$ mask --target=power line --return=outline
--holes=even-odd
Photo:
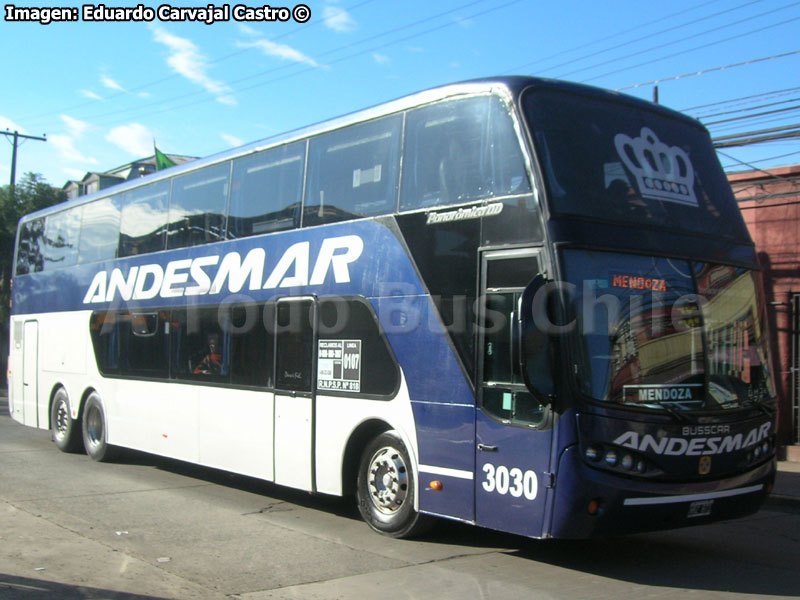
[[[780,96],[800,90],[800,87],[794,87],[781,90],[776,90],[722,101],[691,107],[679,109],[682,112],[687,112],[703,108],[707,108],[729,104],[742,103],[742,104],[752,102],[760,98],[765,98],[771,96]]]
[[[794,105],[796,106],[786,107],[769,111],[764,111],[750,115],[746,115],[705,123],[706,127],[710,127],[721,124],[742,121],[764,116],[795,111],[800,110],[800,105]]]
[[[774,55],[711,68],[675,76],[667,77],[617,88],[614,91],[620,91],[637,88],[643,86],[656,85],[668,81],[676,80],[684,78],[702,75],[709,73],[752,64],[786,57],[800,54],[800,50],[797,50]]]
[[[742,146],[778,140],[800,138],[800,124],[795,124],[787,126],[735,134],[711,138],[715,148],[725,148]]]
[[[768,108],[787,103],[800,101],[800,97],[796,97],[787,100],[777,101],[745,108],[735,109],[702,115],[696,115],[695,118],[703,120],[702,119],[722,116],[756,110],[763,108]]]
[[[716,45],[758,33],[799,20],[800,16],[795,18],[786,20],[749,31],[726,38],[677,52],[669,55],[663,56],[647,61],[612,71],[582,81],[585,82],[592,81],[610,75],[616,74],[620,72],[644,66],[667,59],[710,47]]]
[[[643,36],[622,44],[582,58],[588,58],[644,40],[648,40],[655,36],[698,23],[702,21],[735,11],[759,2],[762,0],[756,0],[696,20],[665,29],[654,34]],[[787,8],[789,6],[778,9],[774,9],[761,14],[743,19],[682,38],[648,48],[637,52],[638,55],[672,45],[722,29],[723,29]],[[559,75],[558,78],[565,78],[580,72],[599,67],[608,64],[613,63],[632,56],[629,54],[625,56],[614,58]],[[552,68],[555,68],[576,62],[576,60],[567,62]]]
[[[782,182],[795,183],[798,179],[795,177],[784,177],[763,169],[756,167],[749,163],[740,160],[724,152],[717,150],[717,153],[737,162],[738,163],[751,169],[756,172],[760,172],[767,175],[772,179]]]
[[[677,16],[684,16],[688,12],[716,3],[717,0],[712,1],[702,5],[674,13],[600,39],[582,45],[572,49],[567,50],[527,63],[507,72],[516,72],[522,69],[526,69],[541,62],[609,40],[613,39],[634,31],[638,31],[653,24],[659,23]],[[544,72],[601,54],[661,34],[715,17],[761,1],[757,0],[746,4],[691,21],[686,22],[612,47],[603,49],[591,54],[581,56],[566,62],[546,68]]]

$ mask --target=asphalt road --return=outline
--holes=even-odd
[[[291,491],[259,481],[138,453],[128,453],[115,464],[96,464],[84,455],[59,453],[47,432],[23,427],[10,419],[4,399],[0,401],[0,599],[12,598],[241,598],[251,600],[271,598],[447,599],[571,599],[732,598],[783,598],[800,596],[800,516],[794,507],[771,506],[752,517],[738,521],[677,531],[582,542],[536,541],[443,521],[424,541],[400,541],[378,536],[360,521],[352,502]]]

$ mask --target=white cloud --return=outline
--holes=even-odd
[[[72,180],[77,181],[81,180],[87,173],[83,170],[67,167],[62,168],[62,172],[66,175],[68,179]]]
[[[255,37],[261,35],[261,32],[252,27],[242,23],[240,23],[239,26],[240,31],[244,34]]]
[[[115,91],[126,92],[126,90],[117,82],[111,78],[107,76],[101,76],[101,82],[103,86],[110,89]]]
[[[48,141],[57,151],[62,158],[70,161],[93,165],[98,164],[98,160],[94,158],[86,156],[76,148],[73,138],[67,135],[54,134],[48,137]]]
[[[94,92],[90,90],[80,90],[79,93],[84,96],[91,99],[98,100],[104,100],[103,98]]]
[[[344,33],[352,32],[357,28],[357,24],[350,14],[345,9],[335,6],[329,6],[323,8],[323,18],[325,26],[337,32]]]
[[[7,118],[0,115],[0,130],[3,130],[17,131],[21,133],[26,133],[26,131],[11,120]]]
[[[243,140],[235,136],[223,133],[222,132],[221,136],[224,141],[232,147],[236,147],[241,146],[244,144]]]
[[[208,66],[206,59],[191,40],[173,35],[160,27],[154,26],[150,28],[153,32],[155,41],[166,46],[170,51],[170,55],[167,60],[167,64],[176,72],[216,96],[218,101],[227,104],[236,104],[235,98],[231,94],[232,90],[222,82],[213,79],[207,74]]]
[[[81,137],[84,132],[90,127],[90,124],[80,120],[70,117],[67,115],[60,115],[61,120],[67,128],[69,135],[75,138]]]
[[[146,127],[138,123],[132,123],[128,125],[116,127],[109,132],[105,139],[126,152],[138,158],[149,156],[153,154],[153,133]]]
[[[310,57],[295,49],[287,45],[274,42],[264,39],[251,42],[238,42],[237,46],[241,48],[256,48],[262,51],[265,55],[272,56],[285,60],[300,63],[307,64],[313,67],[319,66],[317,62]]]
[[[378,53],[373,53],[372,56],[374,60],[377,64],[385,64],[389,62],[390,60],[388,56]]]

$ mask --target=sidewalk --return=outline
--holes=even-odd
[[[774,505],[778,505],[800,507],[800,462],[784,461],[779,461],[776,481],[772,493],[767,501],[767,506]]]

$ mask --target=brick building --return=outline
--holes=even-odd
[[[800,462],[800,164],[792,166],[730,174],[728,178],[741,209],[757,249],[759,260],[764,269],[765,290],[771,323],[774,366],[780,401],[778,420],[779,445],[785,446],[787,458]]]

